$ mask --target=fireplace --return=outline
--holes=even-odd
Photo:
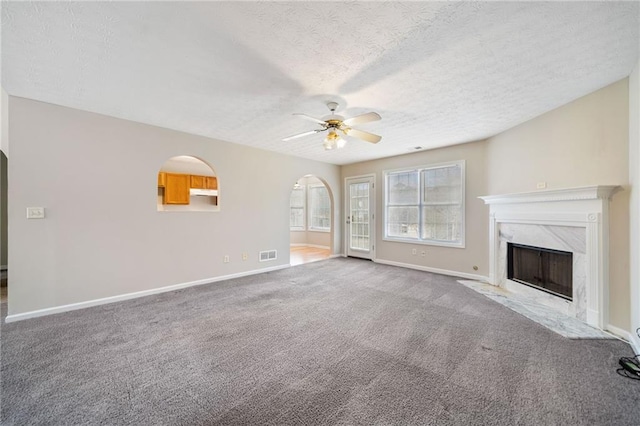
[[[534,301],[600,329],[608,328],[609,288],[608,256],[609,252],[609,199],[621,186],[596,186],[548,190],[480,197],[489,205],[490,271],[488,279],[490,283],[524,295]],[[553,252],[541,251],[527,254],[532,257],[533,271],[509,271],[508,258],[508,243],[523,246],[548,248]],[[571,253],[572,257],[549,256],[557,259],[549,261],[552,265],[556,262],[565,263],[562,274],[551,270],[556,267],[547,265],[542,273],[534,261],[559,252]],[[569,280],[561,279],[557,275],[571,275],[571,289],[560,290],[555,284]],[[543,291],[531,288],[530,284],[539,285],[539,281],[550,281],[554,283]],[[526,256],[518,253],[512,253],[512,258]]]
[[[563,298],[569,300],[573,300],[572,278],[573,274],[573,252],[563,251],[512,243],[507,243],[507,278],[512,280]]]

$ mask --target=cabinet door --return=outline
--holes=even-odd
[[[191,188],[204,189],[206,188],[206,177],[202,176],[192,175],[190,175],[190,186]]]
[[[164,204],[189,204],[190,196],[189,186],[190,184],[190,175],[166,173],[165,180],[164,200]]]
[[[216,190],[217,188],[217,178],[215,177],[206,177],[206,189],[211,189]]]
[[[158,187],[165,187],[166,181],[166,173],[164,172],[160,172],[158,175]]]

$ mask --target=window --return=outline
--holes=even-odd
[[[300,186],[300,187],[292,189],[290,197],[290,230],[305,230],[305,198],[306,193],[305,186]]]
[[[328,231],[330,230],[331,204],[327,188],[323,185],[314,185],[309,187],[309,230],[315,230]]]
[[[318,180],[314,182],[298,185],[292,189],[290,196],[290,231],[303,231],[307,230],[312,231],[329,232],[331,229],[331,201],[327,187]]]
[[[464,247],[464,160],[454,163],[416,168],[385,173],[385,239],[447,246]]]

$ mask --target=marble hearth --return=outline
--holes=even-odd
[[[490,284],[518,293],[562,313],[575,318],[602,330],[606,329],[608,322],[608,257],[609,199],[621,187],[617,186],[593,186],[587,187],[479,197],[490,205]],[[507,242],[569,252],[573,253],[572,300],[567,300],[508,279],[507,274]]]

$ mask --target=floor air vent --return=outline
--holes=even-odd
[[[271,250],[267,251],[261,251],[260,254],[259,258],[261,262],[266,261],[275,260],[277,257],[277,251],[275,250]]]

